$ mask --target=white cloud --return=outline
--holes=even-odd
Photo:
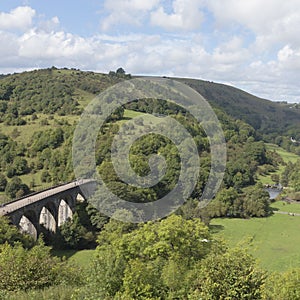
[[[137,0],[106,0],[104,4],[104,10],[109,12],[108,16],[103,19],[101,23],[101,30],[106,31],[112,27],[122,24],[128,24],[138,26],[142,25],[143,21],[147,16],[147,13],[157,6],[160,0],[149,0],[145,1]]]
[[[226,70],[228,70],[232,68],[232,66],[235,66],[239,64],[242,64],[250,58],[250,54],[248,49],[243,48],[243,40],[236,36],[227,42],[222,44],[214,49],[213,54],[213,59],[215,64],[226,66]]]
[[[56,30],[58,30],[60,26],[60,21],[58,17],[56,16],[52,18],[48,20],[48,19],[40,21],[36,27],[40,29],[48,32]]]
[[[278,51],[277,57],[278,59],[278,64],[279,64],[282,70],[289,72],[299,72],[300,70],[300,48],[296,49],[292,49],[290,45],[287,45]],[[298,74],[295,74],[295,78],[298,82]],[[291,76],[287,77],[290,78],[290,77]]]
[[[101,35],[90,38],[85,38],[61,31],[53,31],[49,32],[32,28],[20,36],[13,34],[0,33],[0,42],[5,41],[7,49],[0,49],[0,55],[4,58],[0,63],[0,71],[14,71],[18,68],[31,69],[35,67],[63,66],[106,72],[113,70],[121,66],[127,71],[133,74],[164,75],[182,77],[194,77],[221,82],[230,83],[235,86],[243,88],[258,95],[273,99],[298,100],[295,96],[297,87],[291,77],[296,78],[295,73],[299,72],[300,66],[295,63],[300,53],[287,46],[282,48],[278,53],[278,59],[266,62],[259,60],[251,55],[250,51],[244,48],[240,37],[234,37],[226,43],[219,44],[209,53],[199,41],[199,35],[190,35],[183,37],[171,37],[156,35],[142,35],[117,36]],[[286,88],[290,79],[293,88],[287,93]],[[291,67],[295,65],[293,70],[287,69],[288,63]]]
[[[80,63],[94,54],[94,50],[91,43],[90,43],[84,38],[60,31],[54,32],[39,31],[34,29],[32,29],[19,38],[19,56],[24,59],[50,60],[53,59],[59,61],[61,64],[63,61],[68,62],[76,61]]]
[[[106,0],[104,6],[107,9],[113,11],[121,11],[125,10],[130,11],[134,10],[135,11],[148,11],[150,10],[158,4],[159,0],[149,0],[145,1],[135,0]]]
[[[197,29],[201,26],[203,19],[203,14],[201,10],[202,1],[196,0],[174,0],[172,4],[173,12],[170,14],[166,13],[162,5],[155,11],[151,13],[151,23],[152,25],[161,27],[167,30],[192,30]]]
[[[1,60],[5,60],[8,57],[12,55],[16,55],[17,53],[18,44],[17,41],[17,37],[13,34],[6,32],[1,32],[0,30],[0,43],[1,45],[5,45],[5,47],[0,47],[0,54]]]
[[[293,43],[300,45],[300,37],[299,33],[300,23],[300,1],[296,0],[283,1],[281,0],[242,0],[227,0],[226,2],[222,0],[215,0],[213,1],[207,1],[207,7],[211,10],[215,17],[216,23],[220,30],[227,30],[233,26],[243,26],[247,29],[252,31],[256,38],[256,45],[259,50],[267,51],[271,45],[281,43],[287,43],[293,40]]]
[[[210,24],[216,31],[201,28],[207,17],[202,11],[205,0],[175,0],[171,2],[172,7],[168,9],[165,2],[157,0],[146,1],[132,0],[112,0],[105,2],[105,9],[110,12],[103,20],[102,25],[108,29],[117,24],[131,22],[145,26],[151,21],[153,26],[160,27],[160,32],[150,33],[153,28],[147,27],[144,34],[122,34],[122,25],[117,27],[121,33],[115,36],[108,32],[87,38],[69,33],[62,29],[58,18],[34,18],[36,12],[31,8],[27,8],[27,19],[16,9],[7,14],[0,14],[0,43],[6,47],[0,47],[0,72],[12,72],[40,67],[49,67],[53,65],[60,67],[73,67],[89,70],[107,72],[121,66],[127,71],[134,74],[176,76],[181,77],[193,77],[231,84],[263,97],[278,100],[300,101],[298,82],[300,67],[300,43],[298,29],[300,7],[292,11],[288,1],[282,4],[282,10],[278,12],[272,8],[269,0],[262,2],[257,0],[241,1],[227,0],[225,6],[222,0],[207,1],[207,7],[214,13],[216,24]],[[251,31],[254,36],[249,45],[249,36],[244,37],[240,27],[246,28],[245,32]],[[20,16],[19,23],[12,23],[7,15]],[[272,57],[267,56],[264,51],[272,51]],[[278,9],[278,0],[273,0],[274,5]],[[258,5],[264,2],[264,8]],[[14,31],[22,27],[23,31]],[[190,33],[196,29],[198,33]],[[169,32],[163,32],[163,27]],[[172,34],[168,31],[176,30]],[[240,2],[245,3],[244,7]]]
[[[33,17],[34,17],[36,13],[35,10],[30,7],[26,6],[23,6],[15,8],[8,13],[2,12],[0,12],[0,29],[4,30],[11,29],[19,29],[23,30],[30,27],[32,24]]]
[[[207,1],[207,5],[214,14],[217,20],[224,25],[229,22],[236,22],[246,26],[258,33],[267,32],[274,22],[275,21],[283,18],[287,15],[294,13],[300,6],[299,0],[280,1],[282,0],[242,0],[244,1],[236,0],[227,0],[226,2],[222,0],[215,0],[213,1]]]
[[[279,51],[277,56],[279,61],[282,62],[286,62],[292,55],[293,57],[294,51],[289,47],[291,46],[287,45],[284,47]]]

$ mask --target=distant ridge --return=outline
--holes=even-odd
[[[290,130],[299,136],[300,132],[300,110],[287,104],[275,102],[257,97],[237,88],[223,84],[200,80],[192,79],[175,79],[188,85],[197,91],[215,107],[221,109],[234,118],[243,120],[265,135],[272,134],[278,134],[287,135],[289,130]]]
[[[59,69],[52,67],[53,68],[0,76],[0,104],[6,102],[8,107],[6,112],[3,108],[1,118],[5,120],[5,116],[14,106],[18,107],[19,114],[26,115],[36,112],[68,114],[80,114],[81,109],[97,94],[108,87],[126,79],[130,78],[130,75],[120,74],[111,71],[109,74],[104,74],[73,69]],[[283,136],[288,142],[292,144],[291,137],[298,141],[300,140],[300,112],[299,105],[292,105],[283,103],[275,102],[257,97],[237,88],[223,84],[203,80],[183,78],[172,78],[188,85],[197,91],[206,98],[213,107],[223,111],[235,119],[239,119],[244,121],[254,127],[261,136],[267,141],[279,143],[275,141],[278,137]]]

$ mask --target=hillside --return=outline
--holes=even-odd
[[[0,121],[4,122],[9,125],[17,125],[19,121],[22,125],[22,116],[40,112],[48,114],[58,113],[59,115],[80,114],[83,108],[93,96],[99,93],[108,87],[130,77],[129,75],[113,73],[107,74],[102,74],[91,72],[83,72],[79,70],[57,69],[54,67],[50,69],[40,70],[18,74],[0,76]],[[292,106],[288,104],[278,103],[263,99],[257,97],[239,89],[226,85],[202,80],[178,78],[173,79],[189,85],[205,97],[213,107],[218,108],[225,112],[233,118],[242,120],[254,127],[263,137],[267,141],[275,143],[286,148],[290,145],[290,136],[300,141],[300,110],[296,105]],[[13,121],[17,124],[12,124],[12,118],[17,116],[19,118]],[[287,137],[287,140],[282,140],[281,136]]]
[[[12,118],[26,116],[35,113],[57,114],[62,115],[73,114],[77,115],[81,113],[82,109],[92,97],[112,85],[123,80],[125,76],[110,76],[103,74],[99,74],[92,72],[84,72],[74,69],[57,69],[53,67],[49,69],[38,70],[16,74],[8,75],[0,77],[0,113],[1,121],[6,122],[9,126]]]
[[[0,141],[2,146],[0,150],[0,174],[3,182],[0,191],[12,198],[28,192],[28,188],[21,185],[19,178],[32,190],[39,189],[49,185],[74,179],[71,152],[73,131],[83,109],[95,95],[112,85],[131,77],[123,73],[113,72],[106,74],[99,74],[92,72],[83,72],[79,70],[58,69],[54,68],[3,76],[0,80]],[[170,163],[173,167],[163,184],[158,186],[153,190],[129,190],[119,181],[114,181],[115,175],[112,171],[109,151],[114,134],[118,128],[119,122],[128,118],[128,111],[121,110],[110,117],[110,125],[99,139],[97,145],[96,161],[100,172],[102,171],[117,191],[129,191],[128,197],[140,201],[152,200],[160,196],[161,191],[166,192],[176,181],[178,175],[176,163],[176,152],[172,153],[170,146],[166,140],[162,139],[158,141],[150,137],[139,140],[142,145],[133,148],[134,161],[133,165],[136,171],[146,175],[149,170],[146,158],[154,149],[169,156]],[[233,186],[239,189],[255,183],[255,173],[259,165],[272,163],[272,159],[266,152],[263,143],[259,142],[254,129],[246,123],[236,120],[220,109],[216,111],[222,124],[228,147],[228,167],[224,182],[226,187]],[[194,134],[199,153],[204,159],[203,173],[194,196],[198,197],[201,193],[203,183],[208,175],[209,165],[209,146],[203,130],[183,110],[178,113],[178,108],[166,101],[147,99],[133,103],[125,108],[148,113],[162,110],[172,115]],[[159,141],[159,150],[151,145]],[[132,111],[129,115],[135,115]]]
[[[300,138],[300,111],[296,106],[292,106],[288,104],[274,102],[259,98],[246,92],[231,86],[207,81],[191,79],[175,79],[188,85],[196,90],[210,102],[212,106],[222,109],[228,114],[234,118],[243,120],[255,128],[266,140],[274,142],[280,142],[279,135],[290,137],[292,136]]]

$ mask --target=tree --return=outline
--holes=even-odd
[[[41,173],[41,177],[40,177],[42,182],[44,183],[49,182],[51,182],[51,176],[48,171],[44,171]]]
[[[184,278],[190,269],[192,269],[196,262],[202,260],[210,250],[211,244],[208,229],[199,219],[186,220],[179,216],[173,215],[159,222],[149,222],[134,229],[134,224],[128,223],[123,223],[112,220],[105,225],[99,236],[98,242],[96,267],[92,275],[91,280],[97,288],[95,294],[98,298],[113,297],[120,297],[120,299],[157,299],[166,297],[169,291],[175,295],[180,293],[185,296],[183,291],[186,291]],[[175,267],[178,271],[174,277],[172,273]]]
[[[0,286],[0,290],[14,291],[19,290],[40,289],[60,283],[63,281],[68,284],[80,283],[80,269],[78,272],[78,266],[76,269],[69,265],[65,262],[61,262],[59,258],[50,256],[50,248],[45,246],[41,243],[28,250],[23,248],[20,244],[15,246],[14,247],[8,244],[0,245],[0,275],[1,279]]]
[[[7,183],[5,190],[5,192],[11,199],[16,198],[17,194],[19,197],[29,193],[29,188],[26,184],[22,183],[21,179],[18,177],[13,177],[10,182]]]
[[[270,209],[270,197],[267,191],[264,190],[262,185],[261,184],[257,184],[257,185],[246,188],[243,200],[243,216],[246,217],[265,217],[269,215]]]
[[[90,232],[81,224],[77,213],[75,213],[72,219],[67,220],[60,228],[60,233],[63,239],[64,245],[65,247],[73,249],[83,249],[89,247],[89,243],[95,246],[95,239],[94,235]]]
[[[279,184],[280,178],[281,177],[277,174],[273,174],[271,175],[271,179],[275,184]]]
[[[5,217],[0,217],[0,244],[4,244],[7,243],[12,246],[16,245],[21,243],[25,248],[30,248],[34,245],[34,241],[32,237],[29,235],[20,232],[20,230],[15,226],[10,224],[8,219]]]
[[[0,173],[0,191],[4,191],[6,187],[7,183],[7,180],[4,174]]]
[[[263,288],[263,292],[262,299],[266,300],[279,299],[277,300],[296,299],[300,299],[300,283],[299,279],[300,275],[300,269],[292,269],[287,271],[283,273],[274,273],[269,275]]]
[[[208,257],[199,263],[199,266],[191,272],[190,277],[193,286],[190,292],[191,295],[189,299],[209,299],[213,300],[226,299],[261,299],[262,287],[265,281],[266,273],[260,270],[256,266],[255,261],[245,250],[239,249],[231,249],[233,250],[228,250],[224,253],[217,253],[211,252]]]
[[[125,75],[125,70],[121,67],[117,69],[116,72],[117,75]]]
[[[27,173],[29,169],[28,166],[27,160],[25,158],[19,157],[14,158],[13,167],[15,171],[15,175],[22,175]]]
[[[239,207],[236,205],[238,197],[240,197],[237,192],[234,188],[231,187],[227,189],[222,189],[217,195],[215,199],[209,203],[209,205],[205,209],[208,213],[210,217],[221,217],[225,216],[230,217],[235,217],[240,215]]]

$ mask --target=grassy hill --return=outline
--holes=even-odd
[[[37,164],[39,158],[31,154],[34,134],[63,127],[73,131],[80,114],[86,105],[99,93],[109,87],[131,77],[123,74],[119,75],[113,72],[109,74],[101,74],[93,72],[85,72],[74,69],[58,69],[54,68],[1,76],[0,80],[0,132],[9,137],[19,145],[23,145],[27,149],[26,158],[29,165]],[[282,103],[277,103],[262,99],[230,86],[201,80],[174,78],[192,87],[204,96],[212,105],[235,119],[241,119],[253,126],[257,131],[256,136],[260,135],[289,149],[291,145],[295,147],[290,140],[290,136],[300,139],[300,110],[295,106],[291,107]],[[37,186],[42,187],[41,176],[43,169],[35,167],[33,172],[19,175],[23,182],[29,185],[33,180]],[[130,118],[139,114],[139,112],[127,111],[123,117]],[[56,149],[62,151],[66,147],[67,142]],[[270,179],[260,177],[261,181],[266,182]],[[277,171],[281,173],[283,167]]]
[[[114,73],[106,74],[101,74],[93,72],[84,72],[74,69],[57,69],[53,68],[3,76],[0,77],[0,120],[9,122],[7,114],[14,113],[13,109],[16,105],[20,117],[41,112],[49,114],[57,113],[61,115],[80,114],[82,109],[94,96],[110,86],[123,80],[130,78],[130,75],[118,75]],[[206,81],[193,79],[173,78],[190,86],[196,90],[201,94],[210,102],[213,107],[219,108],[234,118],[242,120],[259,130],[260,134],[273,141],[281,135],[289,137],[292,136],[300,140],[300,110],[298,106],[274,102],[259,98],[239,89],[227,85]],[[9,106],[6,110],[4,106]],[[6,113],[5,117],[1,113]]]
[[[6,173],[9,166],[17,156],[26,157],[31,170],[30,172],[24,172],[19,174],[23,182],[29,185],[34,181],[35,186],[41,187],[45,184],[41,181],[42,172],[47,171],[53,178],[53,174],[62,173],[46,184],[71,179],[63,176],[64,166],[68,167],[67,158],[66,147],[70,147],[70,138],[64,137],[64,141],[51,149],[56,151],[52,158],[48,157],[52,165],[57,167],[51,169],[47,166],[41,166],[45,161],[46,154],[42,154],[42,149],[33,149],[34,140],[38,132],[48,132],[49,137],[54,134],[56,129],[63,128],[66,136],[72,132],[83,109],[95,96],[110,86],[130,78],[129,75],[113,73],[103,74],[92,72],[85,72],[74,69],[58,69],[54,68],[1,76],[0,80],[0,132],[9,137],[12,141],[16,142],[17,146],[11,145],[10,151],[16,153],[11,157],[6,157],[1,172]],[[265,136],[267,140],[276,141],[280,144],[284,139],[281,135],[285,136],[285,147],[292,143],[289,138],[292,134],[296,139],[299,129],[300,112],[296,106],[290,108],[286,105],[258,98],[238,89],[224,85],[200,80],[175,78],[189,85],[198,91],[210,102],[212,106],[226,113],[235,119],[241,119],[247,122],[257,129],[260,134]],[[125,119],[139,114],[131,111],[125,114]],[[21,154],[15,149],[19,147],[25,149]],[[56,156],[61,157],[60,162],[55,162]],[[237,126],[231,123],[231,129]],[[36,151],[42,155],[36,155]],[[50,129],[54,132],[49,133]]]

